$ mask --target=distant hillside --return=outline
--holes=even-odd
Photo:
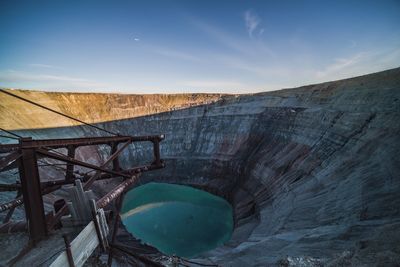
[[[136,95],[114,94],[92,93],[69,93],[47,92],[24,90],[16,90],[6,89],[10,92],[38,103],[89,123],[103,122],[121,119],[137,117],[182,108],[214,102],[220,100],[223,95],[219,94],[168,94]],[[0,128],[11,130],[22,129],[43,128],[69,126],[78,125],[79,123],[25,102],[13,97],[0,93]]]

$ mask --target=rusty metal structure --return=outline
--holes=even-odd
[[[135,178],[140,173],[165,167],[160,157],[159,143],[164,139],[164,135],[154,135],[152,136],[128,136],[94,137],[66,139],[54,139],[34,140],[30,138],[20,138],[18,144],[6,144],[0,145],[0,151],[5,155],[0,160],[0,172],[15,167],[19,168],[20,183],[0,185],[0,191],[17,191],[16,199],[7,203],[0,204],[0,211],[10,210],[0,228],[1,229],[10,224],[10,219],[15,207],[24,204],[27,226],[31,241],[36,242],[44,237],[55,228],[62,216],[68,213],[67,205],[62,206],[58,211],[45,214],[42,195],[50,193],[68,184],[73,184],[76,178],[73,171],[75,165],[91,169],[97,171],[94,175],[83,179],[84,189],[88,190],[95,181],[120,177],[125,179],[122,183],[96,202],[99,208],[105,207],[135,182]],[[153,142],[154,159],[151,164],[124,170],[120,167],[119,156],[132,142]],[[106,145],[110,146],[111,154],[103,164],[99,166],[75,159],[75,150],[80,146]],[[67,163],[65,178],[46,182],[41,182],[38,169],[38,158],[49,158]],[[65,155],[53,149],[67,148],[67,155]]]
[[[144,172],[164,168],[165,164],[160,155],[160,142],[166,137],[162,134],[158,135],[138,136],[123,135],[73,117],[0,88],[0,93],[16,98],[27,103],[76,121],[83,125],[91,127],[96,130],[96,133],[103,132],[110,136],[104,136],[60,139],[33,139],[29,137],[24,137],[5,129],[0,128],[5,135],[1,134],[0,137],[14,139],[18,143],[8,144],[0,143],[0,173],[13,169],[18,169],[19,180],[12,184],[0,184],[0,192],[17,191],[15,199],[8,202],[0,204],[0,212],[8,211],[0,227],[0,232],[28,231],[29,235],[29,242],[16,256],[9,260],[7,264],[13,265],[31,250],[33,246],[60,227],[71,218],[73,222],[78,222],[74,216],[79,213],[79,209],[88,205],[82,202],[92,185],[97,181],[122,177],[123,181],[96,201],[90,197],[91,220],[75,239],[71,243],[68,236],[64,234],[65,251],[50,265],[54,267],[67,266],[73,267],[82,265],[91,254],[96,247],[100,247],[103,253],[108,251],[108,266],[112,265],[113,255],[116,251],[130,256],[148,266],[164,266],[158,261],[133,252],[127,247],[116,241],[117,230],[121,219],[119,214],[125,192],[134,185],[140,175]],[[119,161],[121,153],[131,144],[137,142],[152,142],[153,160],[148,165],[131,167],[127,169],[122,169]],[[110,146],[110,156],[99,166],[77,159],[75,155],[77,148],[86,146]],[[80,189],[72,194],[77,204],[73,205],[60,198],[53,202],[54,209],[46,213],[42,196],[51,193],[62,188],[65,185],[74,185],[73,190]],[[64,177],[58,177],[45,181],[41,181],[39,171],[39,163],[44,157],[55,161],[61,161],[66,168],[61,168],[65,173]],[[24,204],[25,216],[26,220],[13,222],[11,218],[16,208]],[[214,266],[189,261],[172,255],[174,262],[179,261],[184,266],[189,263],[204,266]],[[91,170],[83,174],[74,170],[77,165]],[[95,239],[98,243],[91,241],[84,242],[88,237],[88,231],[95,234]],[[113,202],[115,215],[112,223],[110,215],[112,210],[105,210]],[[108,224],[112,224],[113,231],[109,238]],[[75,258],[84,257],[79,259],[75,265]],[[58,164],[47,164],[54,167]],[[71,212],[71,216],[64,216]],[[94,175],[88,175],[94,171]],[[87,246],[83,250],[82,246]]]
[[[76,121],[83,125],[94,128],[96,133],[103,132],[110,136],[57,139],[33,139],[29,137],[23,137],[9,130],[0,128],[5,134],[1,134],[0,137],[13,139],[18,143],[8,144],[0,143],[0,173],[18,168],[19,180],[12,184],[0,184],[0,192],[11,191],[17,192],[14,200],[0,204],[0,212],[7,212],[0,227],[0,232],[28,231],[29,235],[29,242],[25,248],[8,263],[14,263],[41,240],[60,227],[62,227],[61,218],[71,212],[64,198],[59,199],[54,202],[54,210],[46,213],[42,196],[60,189],[65,185],[79,184],[81,190],[88,191],[96,181],[107,179],[122,178],[122,182],[96,201],[91,200],[91,206],[93,221],[100,241],[100,246],[104,251],[107,245],[103,243],[104,239],[100,238],[99,220],[96,214],[97,210],[104,210],[113,200],[118,208],[114,220],[114,228],[118,226],[119,210],[123,195],[137,180],[141,173],[165,167],[160,155],[160,142],[164,139],[164,135],[133,136],[120,134],[86,122],[37,103],[0,88],[0,93],[16,98],[27,103]],[[119,161],[121,153],[131,144],[137,142],[152,142],[153,160],[148,165],[131,167],[127,169],[122,169]],[[99,166],[77,159],[75,155],[77,148],[86,146],[109,146],[110,156]],[[67,167],[62,169],[65,173],[64,177],[54,177],[47,181],[41,181],[39,171],[39,162],[43,162],[44,157],[61,163]],[[12,222],[11,218],[16,208],[24,204],[25,215],[26,221]],[[71,247],[68,237],[64,236],[69,266],[75,266],[71,251]],[[82,175],[74,170],[77,165],[91,170]],[[111,249],[110,245],[109,258],[111,263]],[[115,241],[115,230],[111,239]],[[55,163],[47,165],[57,167]]]

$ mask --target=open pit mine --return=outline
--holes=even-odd
[[[0,266],[193,266],[400,266],[400,68],[354,78],[264,93],[236,95],[206,94],[152,95],[130,95],[79,93],[58,93],[4,89],[0,92],[0,168],[0,221]]]

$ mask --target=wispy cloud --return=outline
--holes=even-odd
[[[395,48],[391,49],[372,51],[363,51],[347,57],[334,59],[332,63],[327,65],[326,67],[321,70],[315,72],[316,81],[322,81],[339,79],[351,77],[379,71],[392,68],[399,67],[400,57],[400,48]]]
[[[250,52],[252,50],[250,49],[249,49],[248,45],[243,44],[243,41],[239,39],[234,37],[220,29],[210,24],[200,20],[195,19],[191,19],[191,23],[201,31],[226,47],[238,52],[246,54]]]
[[[249,9],[244,14],[244,19],[246,27],[248,33],[250,38],[253,38],[253,34],[256,30],[257,28],[260,24],[262,20],[261,19],[253,10]],[[264,31],[264,29],[260,29],[259,34],[262,34]]]
[[[30,87],[48,88],[77,89],[103,88],[109,87],[109,85],[104,83],[93,81],[86,79],[74,77],[58,75],[40,74],[36,74],[32,73],[13,70],[0,71],[0,79],[3,83],[10,84],[27,84],[32,86]]]
[[[254,56],[258,58],[261,56],[275,57],[275,53],[269,46],[262,42],[258,40],[245,40],[241,37],[227,32],[211,24],[205,22],[198,19],[191,18],[190,21],[193,25],[201,31],[221,44],[237,53],[239,53],[248,56]]]
[[[327,66],[322,70],[320,70],[316,72],[316,76],[319,78],[323,78],[328,77],[334,75],[336,75],[341,72],[345,69],[356,66],[362,60],[367,56],[367,54],[362,52],[363,53],[359,53],[347,58],[339,58],[335,59],[333,63]]]
[[[61,68],[52,65],[44,64],[34,63],[30,63],[32,64],[28,64],[28,66],[38,68],[56,69],[60,69]]]

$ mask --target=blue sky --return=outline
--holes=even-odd
[[[165,0],[153,1],[33,1],[1,0],[0,5],[0,86],[4,87],[61,91],[137,93],[170,93],[195,92],[246,93],[273,90],[350,77],[375,72],[400,66],[400,0],[362,1],[307,1],[303,0],[261,1],[244,0],[240,1],[169,1]]]

